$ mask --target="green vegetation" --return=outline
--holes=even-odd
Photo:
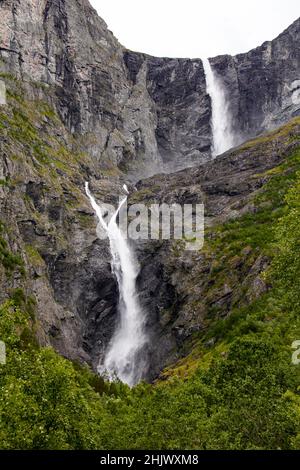
[[[4,268],[6,272],[6,274],[10,276],[13,272],[17,270],[24,275],[24,264],[22,259],[19,254],[14,254],[10,249],[7,240],[3,237],[5,230],[4,226],[0,221],[0,262]]]
[[[224,278],[236,257],[248,257],[250,266],[258,252],[272,258],[271,268],[264,275],[270,287],[264,294],[244,305],[237,305],[225,320],[213,315],[207,335],[199,339],[191,355],[167,373],[169,379],[152,385],[141,384],[131,390],[121,384],[108,384],[81,366],[67,361],[50,349],[39,348],[28,331],[33,331],[34,323],[28,309],[28,300],[21,289],[12,293],[11,300],[0,307],[0,338],[7,344],[7,364],[0,366],[0,447],[6,449],[127,449],[296,449],[300,447],[300,367],[291,364],[292,342],[300,337],[300,257],[299,252],[300,230],[300,180],[298,151],[290,157],[288,173],[281,168],[273,173],[271,179],[256,198],[257,211],[217,228],[211,235],[209,249],[216,253],[216,262],[211,276]],[[209,349],[204,343],[210,338],[214,338],[214,344]],[[28,254],[36,257],[36,251],[28,247]],[[182,368],[189,373],[182,375]]]
[[[0,186],[4,186],[5,187],[9,186],[9,179],[7,178],[3,179],[0,179]]]
[[[24,170],[32,172],[43,179],[46,185],[59,193],[63,192],[62,185],[70,187],[70,192],[80,197],[77,184],[73,183],[72,178],[76,178],[82,170],[82,165],[92,166],[90,157],[81,151],[81,146],[71,134],[67,134],[59,117],[53,108],[44,101],[37,100],[31,101],[26,98],[21,82],[6,77],[8,106],[1,108],[0,113],[0,136],[4,137],[1,144],[1,149],[7,152],[11,157],[22,169],[18,172],[16,167],[15,175],[11,175],[11,180],[1,180],[0,185],[7,186],[21,183]],[[51,89],[47,93],[51,95]]]
[[[121,383],[108,384],[85,367],[62,358],[50,348],[43,348],[38,345],[35,334],[38,324],[35,314],[35,301],[26,288],[8,288],[9,299],[0,306],[0,340],[6,343],[7,363],[0,366],[0,449],[294,449],[300,449],[300,366],[291,364],[292,342],[300,338],[300,151],[298,147],[282,164],[262,175],[266,182],[251,203],[254,208],[242,217],[210,229],[201,255],[207,258],[210,271],[205,277],[205,299],[195,300],[195,309],[206,302],[206,331],[193,335],[191,352],[182,360],[164,372],[164,379],[152,385],[141,384],[131,390]],[[45,185],[42,191],[52,191],[68,213],[75,212],[76,220],[83,226],[89,226],[92,218],[76,210],[82,194],[78,188],[78,175],[82,174],[80,164],[90,165],[87,155],[70,152],[67,148],[77,148],[74,140],[64,146],[55,133],[61,124],[55,112],[46,103],[26,101],[16,81],[6,75],[11,84],[7,94],[10,105],[0,112],[0,130],[5,136],[1,144],[17,168],[11,179],[0,180],[1,190],[14,189],[22,180],[22,170],[28,169],[42,178]],[[15,246],[5,226],[0,223],[0,275],[13,281],[25,272],[23,258],[14,251]],[[285,137],[290,143],[298,140],[293,129],[300,123],[298,118],[280,130],[245,144],[243,150],[263,152],[263,146],[275,139]],[[265,287],[251,298],[252,268],[259,256],[271,266],[260,277]],[[27,261],[34,267],[44,267],[44,262],[35,246],[28,244],[24,246]],[[225,285],[238,286],[228,310],[216,300]],[[43,215],[36,210],[30,195],[24,195],[23,199],[34,216],[43,226]],[[153,187],[133,195],[133,199],[150,201],[158,188]],[[196,271],[191,273],[190,285],[193,289],[204,275]],[[179,241],[173,248],[174,258],[181,253]],[[101,173],[113,176],[117,170],[109,168]],[[163,312],[164,322],[172,313],[171,309]]]
[[[295,125],[300,124],[300,120],[299,116],[292,119],[288,124],[268,133],[246,142],[241,145],[237,151],[238,152],[244,150],[253,148],[259,144],[269,143],[269,142],[273,141],[278,138],[285,136],[289,136]],[[298,135],[294,135],[289,137],[291,141],[296,140],[300,140]]]
[[[25,247],[26,254],[28,259],[32,265],[32,266],[37,267],[43,266],[44,265],[44,261],[37,249],[34,246],[27,244]]]
[[[206,239],[203,253],[210,263],[211,268],[209,273],[205,278],[205,301],[208,311],[206,322],[209,332],[208,337],[213,337],[212,323],[218,320],[218,315],[224,311],[224,305],[214,302],[225,285],[234,287],[234,292],[232,300],[230,318],[220,322],[220,326],[232,321],[235,316],[235,310],[240,311],[244,303],[249,304],[249,299],[244,296],[249,290],[249,283],[253,282],[257,274],[250,272],[258,259],[270,262],[278,249],[275,245],[276,229],[281,219],[291,211],[285,195],[296,188],[300,167],[300,149],[298,148],[291,153],[287,159],[272,172],[268,172],[270,179],[256,194],[251,202],[252,209],[241,217],[229,221],[211,229],[206,232]],[[197,282],[197,279],[191,279],[191,283]]]
[[[108,434],[107,425],[103,411],[110,401],[117,402],[110,396],[123,396],[127,392],[125,387],[120,384],[107,385],[100,379],[96,378],[85,368],[69,362],[58,355],[51,349],[42,349],[38,348],[33,336],[29,334],[31,330],[28,315],[12,300],[4,304],[0,309],[0,322],[1,340],[6,343],[7,351],[7,364],[0,367],[0,412],[1,416],[0,433],[0,443],[2,449],[20,448],[25,449],[49,449],[98,448],[101,444],[102,435],[98,435],[99,427],[103,424]]]

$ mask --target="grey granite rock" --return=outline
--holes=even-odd
[[[233,260],[223,284],[219,287],[214,287],[214,278],[211,274],[215,259],[215,255],[206,251],[206,245],[209,229],[252,213],[257,210],[255,198],[272,176],[272,169],[279,165],[299,147],[299,120],[279,131],[230,151],[212,161],[197,167],[186,169],[170,175],[161,174],[141,181],[137,184],[138,191],[130,196],[129,203],[143,202],[149,206],[153,203],[158,204],[205,204],[205,227],[204,250],[187,251],[182,241],[172,240],[164,241],[142,240],[137,243],[137,252],[141,266],[139,281],[139,289],[141,298],[149,314],[148,331],[152,336],[152,350],[149,355],[150,367],[150,378],[155,378],[161,370],[161,364],[171,365],[188,352],[193,334],[205,332],[210,309],[216,309],[221,317],[226,317],[237,302],[251,302],[267,290],[267,286],[261,274],[268,266],[269,260],[245,244],[240,257]]]
[[[300,114],[300,17],[295,22],[274,40],[266,42],[261,46],[247,53],[234,56],[219,56],[211,60],[213,67],[225,85],[229,99],[235,131],[239,137],[240,141],[246,140],[264,131],[273,129],[286,122],[290,119]]]
[[[35,295],[37,302],[38,337],[42,344],[51,344],[61,353],[69,358],[89,362],[95,368],[109,341],[118,319],[116,300],[118,295],[116,281],[111,272],[108,242],[96,239],[96,221],[84,195],[84,182],[89,180],[93,191],[100,200],[114,203],[125,180],[135,182],[142,178],[130,200],[147,203],[153,197],[158,201],[188,203],[205,201],[207,225],[219,223],[254,210],[250,197],[269,179],[264,173],[281,162],[290,143],[279,135],[266,144],[236,149],[211,162],[211,103],[206,91],[205,77],[201,60],[157,58],[128,50],[121,46],[86,0],[0,0],[0,79],[7,85],[9,102],[14,100],[14,77],[22,84],[26,104],[16,101],[17,112],[27,113],[25,124],[11,134],[7,121],[24,118],[4,104],[0,143],[0,179],[6,183],[0,186],[0,217],[9,229],[5,236],[11,250],[22,254],[28,276],[25,280],[18,272],[9,278],[0,266],[1,302],[18,286]],[[142,267],[138,280],[141,300],[148,312],[148,330],[155,348],[149,348],[149,380],[156,377],[164,366],[173,362],[182,355],[190,338],[205,327],[206,309],[197,301],[207,294],[205,280],[211,269],[211,261],[198,253],[182,254],[169,243],[145,243],[135,246]],[[223,82],[230,100],[235,130],[241,141],[276,126],[299,114],[299,82],[300,78],[299,37],[299,19],[275,40],[249,52],[235,57],[223,56],[212,59],[213,66]],[[253,286],[248,298],[256,298],[266,287],[259,275],[265,260],[258,258],[240,281]],[[208,301],[227,315],[237,287],[227,282]],[[44,101],[57,111],[59,119],[43,109]],[[194,168],[167,175],[190,166]],[[237,268],[244,260],[236,260]],[[27,124],[32,132],[26,135]],[[244,257],[253,256],[245,251]]]
[[[13,74],[27,83],[29,94],[46,98],[55,105],[67,127],[98,162],[100,166],[117,166],[134,175],[133,179],[162,171],[170,172],[210,160],[211,133],[210,126],[211,108],[210,99],[206,92],[206,84],[201,60],[157,58],[129,51],[119,44],[87,0],[2,0],[0,7],[1,16],[0,37],[1,68],[4,72]],[[230,100],[236,133],[241,141],[267,129],[271,129],[299,113],[299,83],[300,78],[299,37],[299,19],[275,40],[249,52],[235,57],[221,56],[212,60],[213,66],[223,82]]]

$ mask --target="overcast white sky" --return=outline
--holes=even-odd
[[[265,41],[273,39],[300,16],[300,0],[142,0],[89,0],[108,25],[110,29],[123,45],[130,49],[147,53],[158,56],[179,57],[210,57],[225,53],[234,54],[247,51],[259,45]]]

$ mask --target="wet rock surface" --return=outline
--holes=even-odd
[[[300,19],[297,19],[294,23],[275,39],[267,42],[247,53],[234,56],[220,56],[212,59],[212,65],[225,85],[230,101],[230,107],[233,119],[234,128],[240,140],[246,140],[263,131],[272,129],[286,122],[295,116],[299,115],[300,109],[299,89],[300,85],[300,72],[299,68],[300,58],[299,42],[300,38]]]
[[[0,264],[0,302],[5,301],[17,287],[36,298],[36,333],[41,344],[50,344],[68,358],[90,363],[95,370],[118,322],[117,302],[118,296],[116,280],[111,272],[108,240],[99,240],[96,231],[97,221],[84,193],[84,183],[89,180],[91,189],[99,201],[116,204],[125,181],[131,187],[129,202],[205,203],[207,229],[256,210],[252,198],[270,179],[268,171],[278,166],[298,143],[299,128],[297,123],[287,131],[233,150],[211,162],[211,108],[201,60],[157,58],[130,51],[121,46],[86,0],[1,0],[0,5],[0,72],[7,89],[8,104],[0,106],[0,218],[4,228],[1,234],[11,252],[21,254],[25,274],[17,269],[10,273]],[[267,287],[260,275],[269,261],[250,248],[231,262],[236,276],[211,289],[210,281],[215,259],[213,253],[185,251],[179,243],[141,240],[135,247],[141,267],[138,282],[141,301],[147,313],[149,380],[156,378],[162,369],[187,353],[192,336],[206,330],[209,309],[217,309],[220,315],[227,316],[233,303],[239,301],[240,286],[243,282],[249,301],[261,294]],[[211,63],[224,82],[231,101],[232,113],[236,134],[242,140],[287,121],[299,113],[298,95],[300,74],[299,43],[299,19],[275,40],[243,55],[215,57]]]

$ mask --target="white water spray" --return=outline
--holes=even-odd
[[[128,385],[133,386],[141,380],[146,366],[143,351],[147,341],[144,329],[145,316],[139,302],[136,290],[136,280],[138,273],[137,264],[133,253],[117,224],[117,217],[122,207],[127,200],[127,196],[122,200],[117,210],[113,215],[108,224],[106,224],[103,217],[101,208],[94,199],[89,190],[88,183],[85,184],[86,193],[90,200],[92,206],[102,226],[108,234],[112,259],[111,262],[112,270],[116,277],[119,289],[119,308],[120,322],[112,338],[107,350],[104,361],[100,364],[98,369],[99,373],[107,373],[111,381],[116,377]],[[128,188],[124,185],[124,190],[128,193]]]
[[[211,124],[213,141],[212,154],[213,157],[223,153],[236,145],[235,137],[232,128],[232,120],[228,104],[223,86],[221,82],[215,74],[208,59],[203,59],[203,65],[206,78],[207,92],[211,96],[212,110],[212,117]]]

